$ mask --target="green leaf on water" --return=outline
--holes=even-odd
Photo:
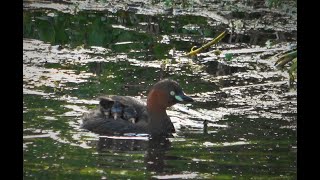
[[[225,59],[229,61],[233,58],[233,55],[231,53],[227,53],[226,55],[225,53]]]

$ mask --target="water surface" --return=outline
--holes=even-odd
[[[296,91],[289,88],[287,73],[277,70],[269,58],[278,53],[296,46],[292,33],[289,38],[270,47],[265,46],[266,39],[261,38],[254,43],[249,37],[230,41],[230,34],[217,45],[209,49],[194,59],[180,56],[194,46],[200,46],[221,33],[228,25],[214,19],[197,15],[183,14],[179,15],[147,14],[124,11],[108,11],[82,10],[75,14],[63,12],[53,9],[36,8],[23,10],[23,35],[23,133],[24,179],[191,179],[296,179],[296,157],[297,153],[296,132],[297,108]],[[172,78],[179,82],[186,93],[195,99],[195,103],[175,105],[167,110],[177,132],[172,138],[149,139],[144,136],[102,136],[80,129],[81,115],[97,105],[97,97],[101,95],[128,95],[145,99],[150,86],[162,78]],[[224,57],[227,53],[234,55],[230,61]],[[216,56],[213,52],[217,49],[222,50],[222,54]],[[205,131],[203,123],[206,119],[209,123]],[[276,36],[264,36],[272,39]]]

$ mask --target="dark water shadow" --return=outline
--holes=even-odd
[[[240,67],[228,65],[227,63],[223,63],[216,61],[210,61],[206,63],[206,72],[212,75],[217,76],[221,76],[230,75],[234,73],[241,72],[245,72],[247,70],[246,67]]]

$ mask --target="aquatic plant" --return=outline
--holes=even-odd
[[[287,69],[289,76],[289,83],[291,88],[293,86],[293,82],[296,80],[297,76],[297,50],[292,50],[294,51],[287,52],[279,57],[275,63],[275,66],[280,69],[285,69],[285,65],[289,63],[290,62],[292,62],[291,66]]]

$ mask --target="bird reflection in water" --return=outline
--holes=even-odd
[[[144,157],[144,161],[147,171],[154,172],[163,172],[165,165],[165,161],[167,157],[165,155],[171,146],[170,140],[166,137],[127,137],[121,137],[109,136],[105,137],[101,136],[98,141],[97,148],[98,153],[102,155],[106,153],[110,155],[109,153],[113,151],[116,152],[123,152],[136,153],[140,151],[141,154],[145,154]],[[107,155],[108,157],[101,157],[110,162],[107,158],[111,157]],[[131,164],[128,161],[127,164]]]

